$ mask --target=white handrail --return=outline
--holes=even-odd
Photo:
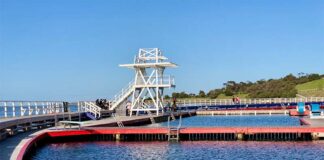
[[[80,104],[81,111],[88,112],[92,113],[95,117],[96,118],[102,117],[101,116],[101,111],[102,109],[93,102],[86,101],[82,101],[82,102],[77,103]]]
[[[307,102],[324,102],[324,97],[307,97],[305,98],[263,98],[247,99],[249,98],[240,99],[240,101],[238,104],[244,105],[253,104],[264,104],[283,103],[288,103]],[[177,105],[180,106],[203,106],[222,105],[231,105],[236,104],[231,100],[233,99],[203,99],[205,100],[199,99],[191,99],[189,100],[177,100]]]
[[[118,93],[114,96],[114,98],[113,102],[117,102],[120,98],[122,98],[125,93],[127,93],[131,88],[132,90],[133,84],[134,86],[134,81],[130,81],[132,82],[129,82],[127,86],[124,88]]]
[[[62,101],[17,101],[1,100],[0,103],[0,108],[4,108],[0,110],[0,118],[19,117],[29,116],[36,115],[47,115],[55,113],[60,113],[64,112],[63,103]]]
[[[175,85],[174,81],[175,82],[174,78],[175,80],[174,76],[169,75],[165,75],[163,76],[156,77],[152,76],[153,77],[148,76],[144,76],[145,81],[149,84],[152,85]],[[142,84],[138,84],[136,85],[140,85]],[[158,78],[158,82],[157,80]]]

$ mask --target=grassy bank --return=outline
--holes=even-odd
[[[324,79],[318,79],[320,80],[316,80],[302,84],[297,85],[296,88],[299,94],[303,96],[310,97],[324,97]]]

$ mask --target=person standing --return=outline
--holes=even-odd
[[[176,101],[176,97],[174,97],[173,100],[172,108],[173,112],[175,112],[177,108]]]
[[[129,116],[130,114],[131,107],[131,103],[128,101],[126,104],[126,116]]]
[[[240,104],[240,99],[237,95],[236,99],[236,103],[239,104]]]

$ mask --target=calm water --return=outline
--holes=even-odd
[[[261,142],[251,141],[247,142],[243,141],[184,141],[179,143],[159,142],[107,142],[97,142],[63,143],[49,144],[39,149],[32,159],[39,159],[55,160],[60,159],[65,160],[84,159],[89,160],[118,159],[168,159],[172,160],[177,159],[309,159],[313,160],[318,159],[323,159],[324,155],[324,141],[304,142]],[[183,126],[299,126],[299,118],[284,116],[195,116],[188,118],[183,118]],[[177,125],[179,121],[173,121],[171,125]],[[165,126],[168,124],[166,123],[155,124],[161,126]]]
[[[300,125],[299,118],[297,117],[293,117],[281,115],[263,116],[249,116],[243,115],[245,116],[195,116],[188,118],[183,118],[182,121],[182,126],[184,127],[193,126],[197,127],[199,126],[203,127],[214,126],[298,126]],[[156,127],[163,126],[167,126],[168,122],[164,122],[162,123],[149,125],[149,126]],[[176,121],[171,121],[170,125],[172,126],[176,126],[179,124],[179,120],[174,120]]]
[[[248,142],[236,141],[232,142],[224,141],[196,141],[192,142],[188,141],[186,142],[177,143],[161,142],[100,142],[78,143],[72,143],[50,144],[40,149],[32,159],[39,160],[47,159],[48,160],[71,160],[80,159],[93,160],[116,159],[168,159],[172,160],[179,159],[248,159],[275,159],[273,160],[282,159],[300,159],[319,160],[324,158],[324,142],[319,141],[309,142]]]

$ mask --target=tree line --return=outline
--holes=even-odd
[[[252,98],[284,98],[282,97],[288,98],[295,97],[298,91],[295,89],[296,85],[324,78],[324,75],[316,74],[312,74],[298,73],[297,77],[296,75],[290,74],[284,77],[277,79],[267,79],[269,80],[262,79],[255,82],[248,81],[246,82],[242,82],[228,81],[224,83],[222,88],[212,89],[206,93],[201,89],[198,94],[182,92],[173,92],[171,97],[180,98],[217,98],[220,94],[224,94],[226,96],[232,96],[240,94],[247,94],[247,97]],[[171,98],[169,95],[164,96],[166,99]]]

